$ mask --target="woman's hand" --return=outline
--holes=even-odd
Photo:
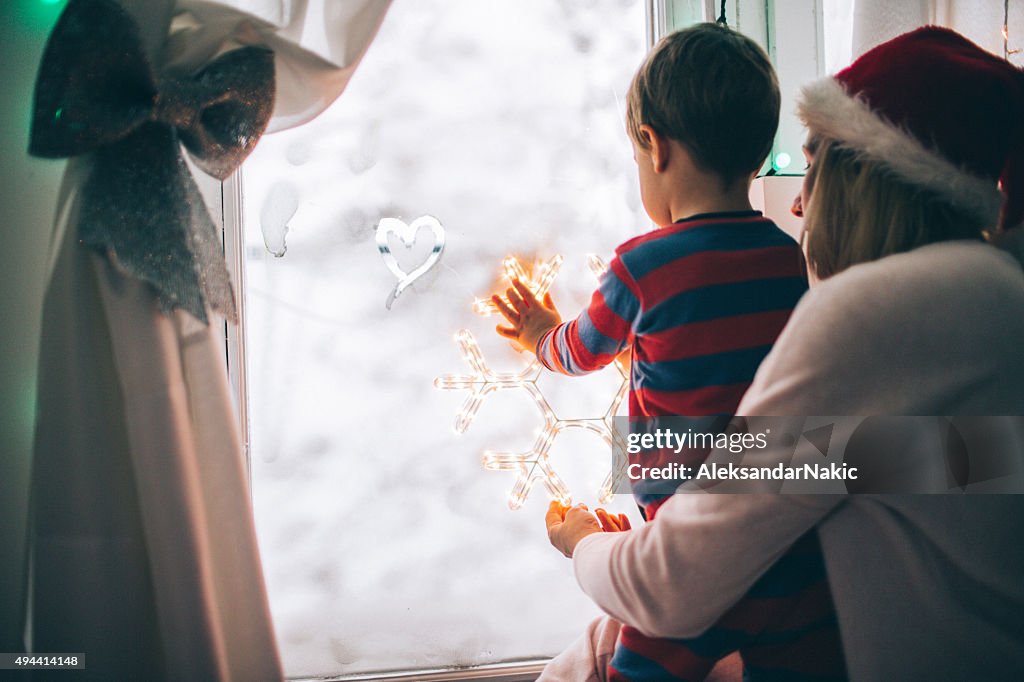
[[[491,299],[511,326],[505,327],[499,325],[496,329],[499,334],[517,343],[523,349],[535,353],[537,344],[543,335],[561,323],[561,318],[555,307],[550,294],[545,294],[543,304],[539,301],[525,284],[516,279],[506,293],[508,303],[496,294]]]
[[[612,515],[599,508],[595,514],[590,513],[586,505],[581,504],[571,508],[563,505],[556,500],[551,502],[545,518],[549,539],[552,545],[566,556],[571,558],[577,544],[588,535],[599,532],[615,532],[629,530],[631,526],[625,514]]]
[[[604,532],[619,532],[632,529],[628,517],[624,514],[612,515],[602,508],[597,508],[595,512],[601,527]]]

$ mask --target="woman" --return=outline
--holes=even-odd
[[[929,27],[899,37],[868,52],[845,71],[805,89],[799,112],[809,129],[807,178],[793,209],[805,216],[808,271],[817,282],[803,299],[739,407],[742,415],[1024,415],[1024,269],[1010,252],[992,245],[989,231],[1018,244],[1005,230],[1024,219],[1024,73],[949,30]],[[613,618],[659,637],[693,637],[715,622],[806,530],[817,528],[824,552],[850,677],[856,680],[1021,679],[1024,663],[1024,496],[973,495],[809,496],[753,494],[747,495],[675,495],[644,529],[603,534],[594,518],[579,508],[547,517],[551,543],[572,557],[580,586]],[[1001,456],[1024,460],[1022,440],[1003,439]]]

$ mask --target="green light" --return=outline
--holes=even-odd
[[[67,0],[3,0],[2,6],[4,10],[11,10],[12,16],[5,15],[2,19],[5,23],[14,20],[15,24],[20,29],[19,33],[24,36],[37,37],[41,34],[44,36],[50,32],[67,3]]]
[[[789,167],[792,161],[791,157],[788,153],[782,152],[775,156],[773,164],[776,170],[783,170]]]

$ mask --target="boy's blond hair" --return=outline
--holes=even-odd
[[[829,139],[817,139],[808,145],[814,156],[814,163],[807,183],[810,190],[807,204],[804,208],[804,224],[808,265],[819,279],[827,278],[855,264],[876,260],[888,255],[908,251],[930,243],[960,239],[984,239],[983,225],[954,208],[938,194],[908,185],[879,163],[859,158],[855,152],[845,149]]]
[[[723,26],[707,22],[668,35],[653,49],[633,78],[627,98],[627,129],[634,142],[643,149],[650,148],[640,129],[645,123],[662,135],[683,144],[692,155],[698,166],[720,176],[726,188],[756,172],[771,151],[779,119],[780,97],[777,79],[768,57],[758,45],[744,35]]]

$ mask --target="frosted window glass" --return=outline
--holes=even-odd
[[[517,371],[527,362],[492,331],[497,319],[474,314],[472,302],[497,290],[503,258],[513,253],[528,262],[561,254],[566,260],[551,292],[565,316],[577,314],[597,283],[587,265],[588,253],[608,259],[616,245],[650,226],[639,203],[635,164],[623,124],[625,91],[644,54],[644,4],[639,0],[397,0],[345,94],[326,113],[305,127],[266,137],[244,166],[247,338],[254,505],[274,621],[288,676],[307,676],[474,665],[551,656],[570,643],[597,612],[574,583],[570,564],[547,543],[542,520],[547,494],[538,486],[518,512],[507,508],[514,475],[481,469],[484,450],[520,451],[530,447],[542,422],[528,395],[515,391],[490,395],[468,433],[456,436],[451,426],[466,394],[435,389],[434,377],[468,371],[453,338],[458,329],[469,329],[496,370]],[[385,216],[410,222],[426,213],[438,218],[447,231],[446,249],[439,263],[386,309],[385,300],[397,281],[378,255],[373,228]],[[598,435],[579,431],[560,434],[552,452],[553,464],[578,499],[593,506],[611,457]],[[620,381],[614,368],[579,380],[545,374],[539,383],[561,418],[601,416]],[[430,249],[419,243],[397,257],[410,270]],[[636,515],[632,499],[619,496],[611,508]]]

